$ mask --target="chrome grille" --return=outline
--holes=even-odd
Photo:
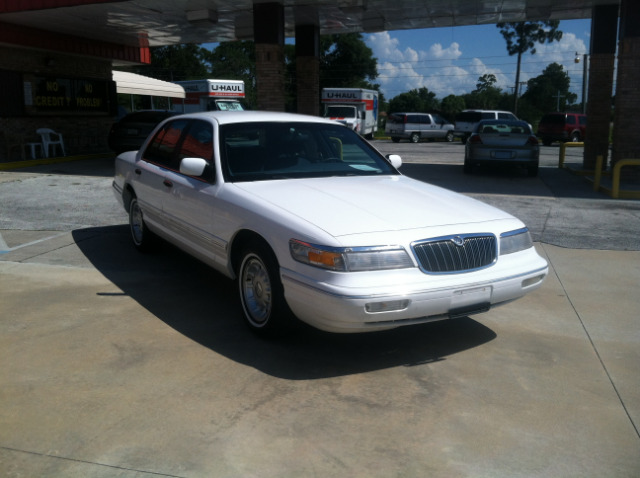
[[[497,240],[493,234],[476,234],[474,235],[464,235],[441,237],[413,243],[412,247],[422,270],[428,273],[448,273],[465,272],[479,269],[489,266],[495,262],[497,255]]]

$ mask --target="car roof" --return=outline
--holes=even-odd
[[[463,113],[468,112],[489,112],[508,113],[513,114],[512,112],[504,110],[484,109],[466,109],[462,111]]]
[[[491,124],[513,124],[524,125],[529,126],[528,123],[522,120],[506,119],[483,119],[485,120],[481,120],[478,124],[484,125]]]
[[[335,121],[315,116],[292,113],[261,111],[210,111],[208,112],[203,112],[180,115],[181,118],[204,119],[215,122],[221,125],[254,122],[300,122],[330,124],[341,124]]]

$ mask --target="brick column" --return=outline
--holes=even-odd
[[[284,8],[282,4],[276,3],[255,3],[253,8],[256,67],[256,78],[257,106],[259,110],[280,111],[285,111],[285,92],[284,83],[285,73],[284,50]]]
[[[605,159],[605,167],[609,151],[609,136],[611,116],[611,102],[613,91],[613,76],[617,33],[618,5],[594,6],[592,13],[591,42],[591,50],[589,68],[588,100],[586,112],[588,119],[587,123],[583,167],[587,170],[595,170],[596,157],[601,154]]]
[[[638,132],[640,127],[640,6],[636,0],[622,0],[620,12],[620,38],[618,50],[618,59],[613,142],[612,165],[622,159],[635,159],[640,158],[640,136]],[[629,168],[623,168],[623,174],[626,179],[632,179],[639,180],[640,175]]]
[[[317,116],[320,114],[319,61],[319,27],[315,25],[301,25],[296,27],[296,66],[297,88],[297,112]]]

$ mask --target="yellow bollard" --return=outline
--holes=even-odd
[[[595,166],[594,177],[593,189],[594,191],[598,191],[600,187],[601,175],[602,177],[603,156],[599,154],[596,158],[596,162]]]

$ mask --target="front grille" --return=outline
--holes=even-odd
[[[489,266],[495,262],[497,255],[497,241],[495,236],[491,234],[476,234],[474,235],[463,235],[442,237],[415,242],[412,247],[422,270],[428,273],[452,273],[472,271]]]

